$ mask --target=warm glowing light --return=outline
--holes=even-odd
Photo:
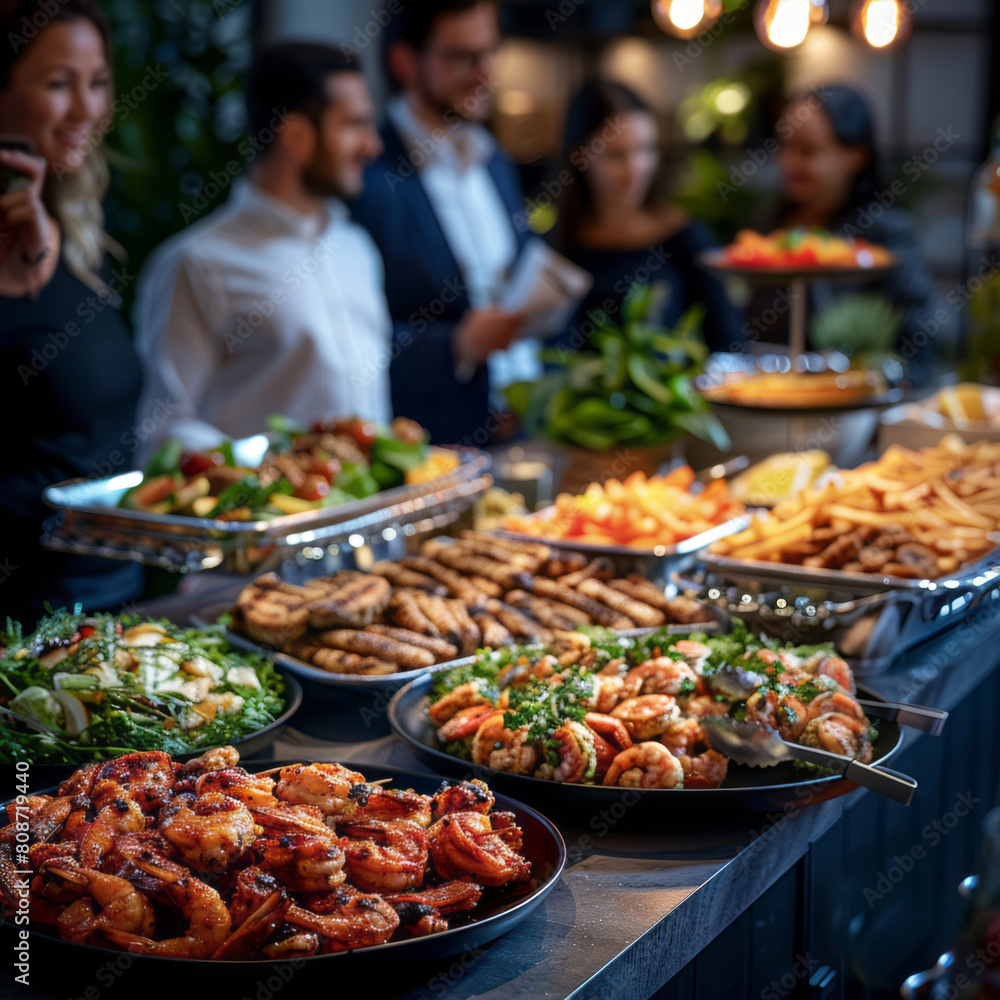
[[[705,32],[722,13],[722,0],[652,0],[651,5],[652,15],[658,26],[665,32],[683,38],[690,38]]]
[[[668,16],[673,25],[682,31],[687,31],[696,27],[705,15],[703,0],[670,0],[668,11]]]
[[[716,110],[721,114],[732,115],[740,113],[747,105],[749,98],[749,94],[746,87],[737,85],[725,87],[716,95],[714,102]]]
[[[803,43],[810,26],[812,5],[810,0],[759,0],[755,20],[758,35],[765,44],[777,49],[789,49]]]
[[[829,18],[829,6],[826,0],[811,0],[810,5],[810,20],[812,25],[817,25],[826,24]]]
[[[851,26],[856,36],[874,48],[881,49],[897,44],[907,37],[912,27],[913,14],[909,4],[905,4],[900,0],[859,0],[854,6],[851,18]]]
[[[873,47],[881,48],[891,43],[896,37],[899,27],[899,8],[896,0],[872,0],[861,15],[863,30],[866,39]]]

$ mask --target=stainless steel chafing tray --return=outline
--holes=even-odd
[[[217,520],[169,514],[155,514],[118,507],[124,493],[142,481],[142,472],[132,472],[107,478],[74,480],[47,488],[42,495],[45,502],[59,512],[42,536],[42,545],[53,550],[137,561],[185,573],[217,568],[243,573],[276,567],[302,549],[346,541],[357,535],[366,542],[392,527],[429,522],[436,526],[447,522],[469,507],[491,484],[490,457],[482,451],[455,446],[462,462],[453,471],[425,483],[398,487],[359,501],[307,512],[248,522]]]
[[[699,580],[703,595],[723,606],[730,614],[771,635],[801,644],[832,641],[859,676],[874,675],[884,671],[901,653],[1000,602],[1000,554],[995,549],[976,562],[948,576],[935,579],[908,579],[725,557],[706,552],[700,558],[701,572]]]

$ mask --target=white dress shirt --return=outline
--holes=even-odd
[[[510,216],[486,164],[497,149],[494,137],[482,125],[456,119],[433,133],[415,116],[404,94],[391,99],[387,107],[387,116],[409,146],[423,186],[468,289],[469,300],[473,308],[485,308],[496,304],[519,248]],[[492,352],[488,360],[491,389],[497,390],[517,380],[534,378],[541,374],[537,340],[516,341],[505,351]]]
[[[271,414],[281,414],[307,426],[326,416],[355,415],[377,422],[392,419],[387,375],[391,356],[391,322],[385,297],[382,259],[366,230],[349,221],[345,205],[330,199],[323,213],[307,217],[244,179],[236,183],[226,204],[155,250],[140,274],[136,309],[137,345],[147,377],[137,419],[145,453],[165,438],[178,438],[191,450],[213,447],[226,437],[241,438],[263,432]]]

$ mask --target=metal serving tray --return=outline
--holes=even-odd
[[[730,614],[771,635],[800,644],[833,641],[859,677],[881,674],[901,653],[990,607],[1000,600],[1000,553],[994,550],[959,571],[937,579],[911,579],[725,557],[705,552],[700,559],[702,596],[721,604]]]
[[[43,500],[60,513],[42,537],[43,546],[55,550],[142,562],[182,573],[218,568],[244,573],[275,567],[305,548],[345,541],[356,535],[367,541],[391,527],[433,520],[440,525],[468,508],[492,483],[490,456],[476,449],[454,446],[462,461],[454,470],[426,483],[398,487],[362,500],[318,510],[250,522],[224,521],[169,514],[161,515],[117,507],[125,492],[143,480],[139,471],[98,479],[78,479],[46,488]]]
[[[611,559],[617,573],[636,572],[655,583],[665,582],[671,572],[687,561],[690,556],[701,551],[716,541],[745,529],[751,522],[750,514],[742,514],[673,545],[657,547],[653,549],[638,549],[620,545],[603,545],[588,543],[579,543],[572,539],[554,539],[503,530],[494,532],[500,536],[514,540],[546,545],[555,550],[577,552],[592,557],[605,556]],[[542,517],[550,508],[546,508],[533,516]]]

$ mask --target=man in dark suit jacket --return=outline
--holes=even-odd
[[[387,295],[394,326],[394,348],[390,372],[394,413],[421,421],[437,443],[486,444],[499,424],[489,405],[490,382],[487,359],[492,352],[506,349],[517,332],[522,317],[499,310],[494,302],[507,274],[530,235],[523,224],[524,203],[516,167],[480,123],[488,115],[493,89],[492,62],[500,38],[493,0],[422,0],[405,4],[387,27],[386,60],[389,73],[402,90],[389,103],[382,156],[366,170],[364,194],[352,205],[353,217],[370,231],[384,257]]]

